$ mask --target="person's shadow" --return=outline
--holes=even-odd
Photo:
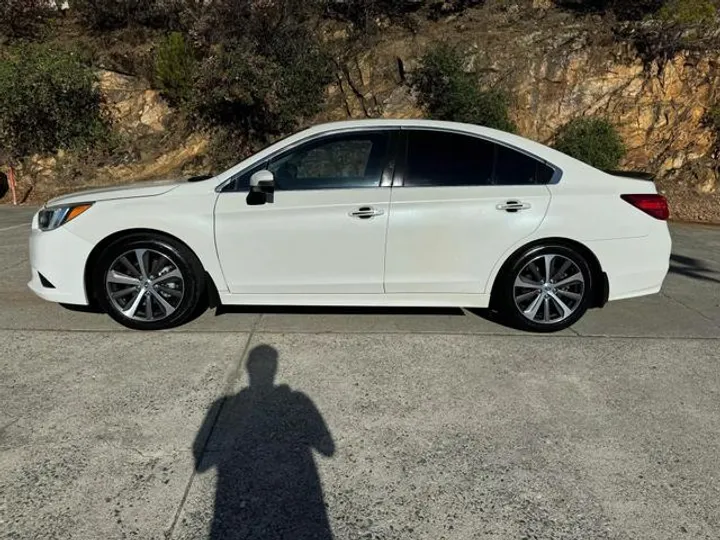
[[[278,362],[278,351],[267,345],[259,345],[250,352],[246,366],[250,385],[236,394],[219,400],[210,408],[193,446],[196,471],[201,472],[217,466],[217,486],[210,540],[253,540],[257,539],[332,540],[332,534],[325,506],[322,488],[313,454],[313,449],[325,456],[333,456],[335,449],[332,436],[317,408],[306,395],[287,386],[273,384]]]

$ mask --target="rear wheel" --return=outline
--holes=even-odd
[[[519,255],[510,265],[499,290],[501,312],[516,326],[523,329],[541,332],[552,332],[568,328],[582,317],[590,305],[592,297],[593,279],[589,264],[583,256],[571,248],[560,245],[534,246]]]
[[[200,302],[204,285],[204,272],[196,256],[184,245],[172,239],[157,235],[134,235],[119,240],[109,246],[100,256],[93,278],[94,295],[101,307],[115,320],[126,327],[139,330],[157,330],[171,328],[187,322],[194,314]]]

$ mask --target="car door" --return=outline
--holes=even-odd
[[[217,252],[230,292],[240,294],[383,293],[384,252],[389,212],[391,173],[387,168],[394,138],[394,130],[374,130],[325,135],[296,145],[243,173],[218,195],[215,211],[215,231]],[[269,169],[275,176],[275,190],[272,203],[249,205],[247,200],[249,177],[259,169]]]
[[[393,189],[387,243],[385,289],[387,293],[484,293],[494,264],[512,247],[534,232],[542,222],[550,201],[550,192],[546,186],[555,172],[551,167],[526,154],[503,145],[468,134],[433,130],[403,130],[405,156]]]

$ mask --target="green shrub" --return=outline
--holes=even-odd
[[[205,22],[198,30],[209,43],[253,42],[262,53],[279,41],[294,35],[306,33],[317,35],[313,28],[322,16],[327,4],[326,0],[283,0],[261,1],[235,0],[217,0],[209,3],[205,13]]]
[[[19,48],[0,60],[0,145],[16,157],[24,156],[37,152],[49,152],[60,148],[81,145],[90,146],[105,135],[106,129],[101,113],[101,100],[93,71],[79,61],[76,55],[37,45]]]
[[[180,32],[173,32],[164,40],[160,44],[155,54],[154,65],[154,78],[157,86],[171,103],[176,104],[182,103],[189,98],[192,87],[196,64],[194,52]]]
[[[32,38],[37,37],[42,31],[47,21],[53,15],[48,0],[2,0],[0,3],[0,35],[4,34],[14,38]]]
[[[712,21],[716,17],[718,9],[712,0],[667,0],[658,13],[659,17],[665,21],[683,24],[694,24]]]
[[[178,18],[183,6],[183,0],[72,0],[72,9],[86,26],[98,30],[109,30],[121,28],[134,24],[156,28],[172,29],[178,27]]]
[[[640,20],[647,17],[657,16],[662,20],[684,24],[690,24],[711,21],[717,12],[717,5],[714,0],[579,0],[557,0],[557,4],[561,7],[583,13],[595,13],[612,12],[619,20]]]
[[[555,149],[599,169],[616,169],[627,151],[617,131],[609,121],[601,118],[578,118],[571,121],[560,130],[556,138]]]
[[[619,20],[639,20],[658,11],[663,4],[663,0],[556,0],[556,3],[562,8],[583,13],[599,13],[612,12]]]
[[[447,45],[441,44],[432,48],[421,58],[420,66],[411,77],[411,85],[417,94],[420,105],[424,107],[432,118],[436,119],[477,124],[506,131],[514,131],[515,127],[509,117],[508,110],[508,98],[503,92],[496,90],[483,91],[478,87],[475,75],[464,71],[461,53],[457,49]]]
[[[443,16],[460,13],[471,7],[482,5],[486,0],[345,0],[332,0],[327,3],[327,11],[330,16],[351,22],[355,28],[361,31],[377,30],[377,20],[383,18],[401,21],[410,13],[418,13],[433,19]]]
[[[326,4],[325,0],[274,0],[270,2],[249,2],[245,0],[218,0],[207,5],[193,35],[205,57],[198,65],[189,106],[195,117],[205,124],[239,136],[246,141],[262,141],[295,128],[297,123],[321,110],[326,89],[334,75],[334,64],[321,43],[317,27]]]
[[[711,127],[720,135],[720,104],[713,106],[708,113],[708,119]]]
[[[207,155],[209,161],[210,171],[220,171],[227,170],[252,154],[255,149],[244,133],[235,130],[231,128],[221,127],[213,129],[210,133],[210,144],[208,148]]]
[[[261,139],[293,129],[300,119],[316,113],[322,106],[325,89],[331,79],[332,73],[328,59],[316,46],[314,50],[309,42],[305,48],[301,43],[288,41],[288,55],[275,57],[263,55],[249,47],[239,45],[221,48],[203,62],[195,84],[192,106],[197,116],[211,125],[222,126],[244,133],[246,137]],[[303,50],[302,56],[291,50],[295,46]]]

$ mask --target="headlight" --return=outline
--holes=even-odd
[[[80,204],[57,206],[43,209],[39,212],[38,219],[39,228],[44,231],[48,231],[53,230],[74,219],[83,213],[91,207],[93,203],[82,203]]]

